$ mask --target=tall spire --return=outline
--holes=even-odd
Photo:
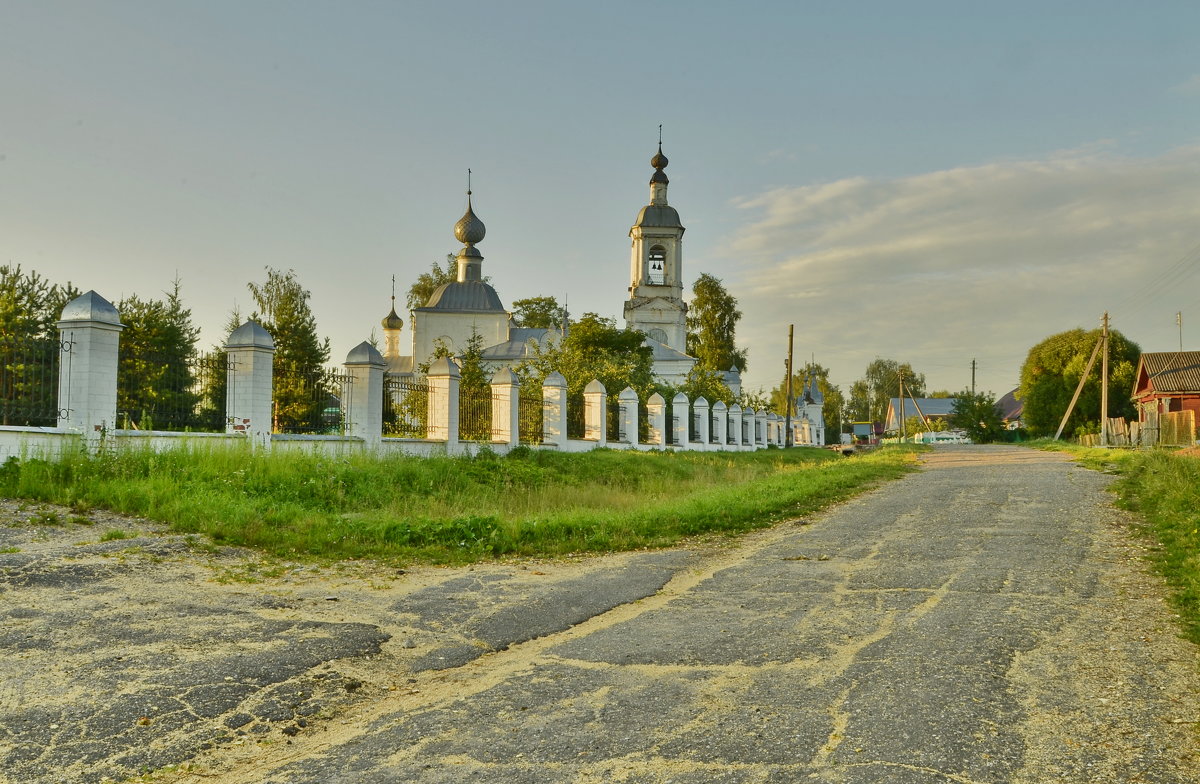
[[[455,225],[454,232],[456,239],[464,244],[457,257],[458,267],[457,281],[482,280],[481,266],[483,256],[474,246],[485,238],[486,229],[483,223],[473,212],[471,182],[471,170],[468,168],[468,203],[466,212]]]

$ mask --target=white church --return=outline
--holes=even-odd
[[[562,338],[560,330],[516,328],[495,289],[482,276],[483,257],[477,246],[487,234],[483,223],[473,212],[469,188],[467,211],[453,228],[456,239],[464,245],[456,256],[457,278],[437,288],[424,305],[413,312],[411,353],[401,354],[402,321],[394,306],[382,322],[385,345],[383,353],[389,375],[408,377],[418,375],[420,366],[429,362],[440,343],[454,352],[462,352],[473,334],[483,339],[483,359],[491,370],[515,366],[531,355],[534,345],[550,345]],[[688,305],[684,299],[682,239],[685,230],[677,210],[668,203],[667,157],[662,152],[661,140],[651,162],[649,203],[641,208],[631,229],[630,282],[623,312],[627,328],[643,332],[652,351],[654,374],[667,384],[681,384],[698,361],[686,353]],[[811,430],[811,443],[824,443],[820,395],[814,380],[796,402],[796,413]],[[723,374],[725,383],[737,395],[741,391],[740,373],[733,367]]]
[[[454,352],[463,351],[472,335],[479,335],[484,342],[483,358],[491,369],[514,366],[530,355],[533,344],[549,345],[562,338],[560,330],[516,328],[494,287],[483,280],[482,255],[478,247],[486,235],[485,225],[474,213],[469,189],[467,211],[453,228],[456,239],[464,245],[456,256],[457,278],[439,287],[412,315],[410,354],[401,353],[402,320],[393,307],[382,321],[385,357],[390,375],[412,375],[433,356],[440,343]],[[641,209],[629,235],[632,239],[629,294],[623,310],[627,328],[643,331],[653,352],[654,373],[666,383],[682,383],[697,361],[686,353],[686,304],[683,293],[682,237],[685,231],[677,211],[667,203],[667,160],[660,147],[650,162],[655,169],[650,181],[650,203]],[[727,380],[737,392],[741,382],[735,371]]]

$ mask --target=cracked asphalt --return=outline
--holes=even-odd
[[[946,447],[927,457],[924,469],[826,512],[725,543],[603,557],[403,571],[368,563],[321,567],[260,561],[257,556],[166,533],[153,524],[94,512],[86,525],[66,512],[2,503],[0,512],[0,780],[25,783],[124,781],[339,784],[391,782],[835,782],[849,784],[1200,782],[1200,656],[1182,639],[1159,580],[1149,575],[1125,514],[1110,507],[1106,475],[1079,468],[1062,455],[1007,447]],[[134,538],[100,541],[114,527]]]

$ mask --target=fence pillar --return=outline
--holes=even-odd
[[[705,397],[701,396],[693,403],[693,410],[692,415],[696,422],[697,441],[702,445],[700,448],[706,448],[711,439],[711,408],[709,403]]]
[[[515,447],[519,441],[519,382],[512,370],[506,367],[496,372],[490,382],[492,394],[492,427],[491,436],[493,442],[504,443]]]
[[[690,402],[685,394],[681,392],[676,394],[672,400],[672,420],[670,424],[675,445],[683,449],[692,449],[690,442]]]
[[[740,404],[735,403],[728,408],[727,431],[728,436],[727,443],[734,446],[741,446],[743,442],[742,438],[743,428],[743,412]]]
[[[459,390],[460,372],[458,366],[448,357],[440,357],[432,361],[427,377],[429,388],[427,435],[428,440],[445,441],[448,451],[453,451],[459,441]]]
[[[639,402],[637,394],[631,387],[627,387],[619,393],[618,399],[620,411],[620,427],[624,435],[624,442],[636,446],[639,442],[639,425],[638,406]]]
[[[247,321],[231,333],[226,342],[227,362],[226,433],[244,433],[255,447],[270,448],[272,429],[273,358],[275,351],[274,341],[265,328],[253,321]]]
[[[543,409],[543,442],[561,447],[565,447],[567,440],[567,384],[565,379],[559,372],[553,372],[544,378],[542,387]]]
[[[751,450],[757,449],[756,444],[754,422],[755,424],[755,413],[753,409],[744,409],[742,419],[742,445],[750,447]]]
[[[584,388],[584,439],[596,442],[598,447],[606,446],[607,403],[605,387],[599,380],[595,379]]]
[[[756,411],[755,420],[757,427],[757,445],[763,449],[768,445],[767,426],[767,414],[765,410]]]
[[[647,413],[649,436],[649,443],[663,449],[667,444],[667,433],[665,419],[665,401],[661,394],[655,392],[647,399]]]
[[[346,434],[362,439],[366,449],[377,450],[381,443],[383,418],[384,375],[387,364],[378,350],[365,340],[348,353],[344,365],[350,383],[343,385],[342,408]]]
[[[89,291],[66,304],[57,323],[61,345],[58,393],[58,426],[81,433],[89,450],[98,447],[105,432],[116,426],[117,384],[120,334],[124,327],[114,306],[94,291]]]
[[[724,401],[717,401],[712,407],[712,442],[723,447],[728,441],[727,423],[728,419],[728,408]]]

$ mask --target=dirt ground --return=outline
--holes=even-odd
[[[4,502],[0,506],[0,781],[41,783],[146,780],[166,782],[709,782],[989,782],[1200,782],[1200,656],[1181,638],[1160,582],[1146,571],[1142,547],[1104,491],[1109,479],[1056,455],[1009,447],[944,447],[929,456],[924,470],[821,514],[715,546],[564,560],[398,570],[360,561],[329,567],[274,562],[165,531],[150,522]]]

